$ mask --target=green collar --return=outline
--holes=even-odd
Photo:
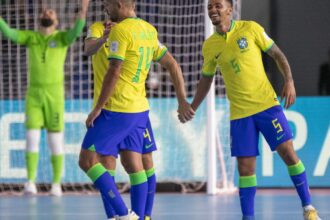
[[[234,27],[236,22],[234,21],[236,20],[231,20],[231,25],[229,31],[223,34],[216,31],[217,34],[225,38],[226,39],[227,38],[227,34],[232,31]]]

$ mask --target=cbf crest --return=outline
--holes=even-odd
[[[242,37],[238,39],[237,42],[238,45],[241,50],[244,50],[248,48],[248,42],[246,38],[247,37]]]
[[[49,43],[49,47],[52,48],[56,48],[57,46],[57,45],[56,41],[50,41]]]

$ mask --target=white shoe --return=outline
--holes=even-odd
[[[304,209],[304,219],[307,220],[321,220],[321,219],[318,215],[317,210],[311,205],[307,205],[309,206],[306,206],[302,209]]]
[[[139,218],[140,217],[136,215],[134,211],[129,210],[129,214],[125,216],[119,216],[115,218],[118,220],[138,220]]]
[[[51,187],[50,194],[50,195],[58,197],[61,197],[62,195],[62,191],[61,184],[53,183]]]
[[[33,195],[37,194],[37,188],[35,183],[33,182],[29,182],[31,181],[27,182],[24,185],[24,194],[27,195]]]

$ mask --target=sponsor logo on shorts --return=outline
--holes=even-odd
[[[154,143],[152,143],[148,145],[145,145],[145,149],[148,149],[153,146]]]
[[[112,199],[116,197],[113,191],[111,189],[108,193],[108,195],[111,197],[109,198],[113,198]]]
[[[277,139],[276,137],[277,141],[281,140],[285,135],[286,134],[282,134],[282,135],[277,137]]]

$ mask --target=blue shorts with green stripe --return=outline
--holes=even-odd
[[[92,150],[102,155],[117,157],[120,151],[124,151],[126,150],[144,154],[157,150],[157,148],[152,129],[149,117],[149,111],[137,113],[124,113],[108,111],[103,109],[99,117],[94,122],[94,126],[89,128],[88,129],[82,144],[82,148]]]

